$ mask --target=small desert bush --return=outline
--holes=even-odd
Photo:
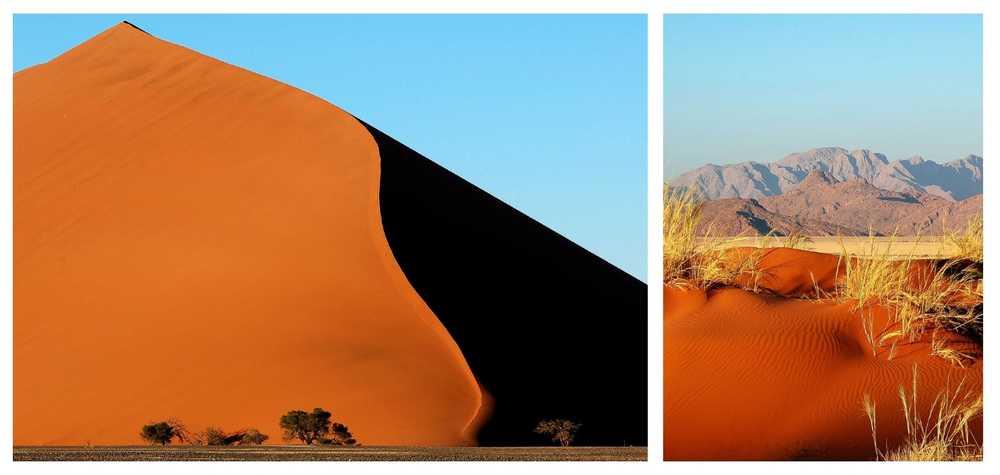
[[[148,443],[153,444],[165,445],[170,444],[177,434],[176,434],[173,426],[167,422],[157,422],[142,426],[140,437]]]
[[[550,420],[543,420],[539,422],[534,430],[535,433],[551,436],[551,440],[563,447],[570,446],[575,439],[577,431],[583,426],[568,419],[552,419]]]
[[[242,436],[240,442],[241,445],[259,445],[269,439],[268,435],[261,433],[255,428],[250,428],[245,431]]]
[[[229,445],[227,440],[228,434],[220,428],[211,426],[205,429],[200,435],[200,439],[204,445],[213,446],[220,446]]]
[[[143,426],[139,435],[142,439],[151,444],[155,444],[166,445],[172,443],[175,438],[182,443],[197,444],[197,436],[188,431],[185,425],[178,419],[171,418],[165,421],[154,422]]]
[[[877,414],[875,405],[868,394],[864,394],[863,407],[869,421],[876,458],[889,461],[949,461],[982,460],[982,444],[973,435],[970,425],[973,421],[982,417],[983,405],[982,393],[963,391],[964,381],[960,382],[954,390],[944,389],[933,400],[926,417],[921,417],[917,410],[918,379],[916,366],[913,367],[910,393],[901,384],[898,392],[906,422],[907,438],[901,447],[885,452],[879,449],[877,434]]]

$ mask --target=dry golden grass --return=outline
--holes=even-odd
[[[917,276],[925,281],[918,285],[908,285],[897,294],[891,297],[889,302],[895,309],[895,319],[898,324],[898,331],[909,340],[913,341],[928,331],[932,331],[932,353],[953,362],[960,362],[962,354],[948,348],[940,337],[940,332],[965,334],[981,332],[982,324],[981,308],[977,305],[983,301],[982,276],[964,261],[951,260],[943,263],[930,276]]]
[[[901,256],[893,249],[895,235],[879,239],[870,234],[867,246],[860,248],[861,252],[842,246],[840,257],[844,263],[844,276],[839,276],[836,297],[840,300],[853,302],[854,308],[860,312],[866,337],[874,352],[888,345],[888,358],[893,358],[898,343],[902,341],[913,342],[931,331],[931,354],[961,366],[977,356],[948,346],[947,335],[954,333],[981,333],[982,323],[981,309],[974,304],[982,302],[982,276],[975,266],[970,264],[968,253],[957,255],[945,260],[935,267],[917,265],[914,257]],[[974,251],[977,238],[981,249],[981,219],[979,225],[971,222],[964,233],[951,235],[939,242],[963,243],[964,249]],[[871,312],[864,313],[872,305],[880,305],[893,310],[892,322],[881,331],[871,328],[872,322]]]
[[[983,262],[983,216],[980,214],[969,221],[961,231],[946,234],[945,241],[950,243],[957,248],[957,252],[952,257],[956,259],[965,259],[977,262]]]
[[[759,262],[764,250],[750,252],[745,255],[735,256],[727,252],[731,240],[739,240],[741,236],[726,238],[715,237],[711,227],[701,236],[696,231],[701,219],[701,200],[691,191],[672,191],[665,185],[664,200],[664,232],[663,263],[664,283],[669,286],[707,288],[718,286],[738,286],[757,292],[760,278]]]
[[[961,461],[982,460],[983,451],[981,442],[974,437],[970,428],[970,422],[982,417],[983,405],[982,393],[963,392],[964,381],[960,382],[954,390],[944,389],[933,400],[926,417],[922,418],[917,410],[918,374],[914,365],[910,393],[901,384],[898,391],[906,423],[907,437],[902,446],[890,451],[884,452],[878,447],[877,428],[877,410],[868,393],[864,395],[862,404],[869,421],[876,458],[889,461]]]
[[[795,233],[785,236],[780,236],[773,233],[769,233],[762,236],[756,236],[748,237],[736,236],[732,238],[726,244],[732,247],[782,248],[801,249],[805,250],[814,242],[814,238],[803,235],[799,233]]]
[[[785,237],[783,245],[786,247],[794,249],[802,249],[808,244],[812,243],[812,239],[810,237],[802,235],[796,232],[789,235]]]
[[[894,311],[890,327],[876,338],[870,314],[861,311],[862,325],[873,352],[888,344],[888,358],[893,358],[898,342],[913,341],[929,334],[931,354],[957,366],[963,366],[978,359],[979,355],[949,344],[950,339],[957,333],[982,333],[982,310],[983,292],[981,267],[972,263],[982,261],[982,217],[969,223],[963,232],[950,234],[940,241],[942,247],[949,245],[959,249],[934,267],[918,266],[910,255],[901,258],[892,254],[891,245],[878,248],[872,242],[864,256],[842,251],[842,258],[847,259],[845,274],[838,287],[840,299],[854,299],[859,309],[870,303],[884,305]],[[923,419],[917,413],[917,369],[914,365],[910,394],[901,386],[899,391],[907,426],[907,439],[902,447],[883,453],[878,449],[876,408],[867,393],[861,403],[869,420],[876,458],[891,461],[949,461],[982,460],[982,445],[971,434],[968,423],[982,414],[982,393],[962,392],[963,382],[953,391],[941,391],[932,402],[928,417]]]
[[[881,458],[881,453],[878,447],[877,434],[877,409],[869,394],[865,392],[862,403],[864,411],[866,414],[869,421],[870,430],[876,459]]]
[[[701,205],[695,194],[691,191],[681,192],[671,192],[670,187],[665,185],[663,217],[664,221],[663,265],[664,281],[669,285],[686,281],[693,273],[697,256],[696,229],[701,217]]]
[[[936,332],[931,341],[931,354],[936,357],[940,358],[956,366],[964,367],[966,363],[974,362],[978,357],[978,355],[961,349],[952,347],[947,344],[947,337],[941,337]]]
[[[858,309],[873,303],[888,303],[891,298],[904,290],[909,280],[909,268],[912,261],[908,258],[900,260],[888,257],[893,253],[894,235],[889,237],[888,243],[879,243],[871,232],[868,246],[860,252],[853,251],[842,245],[840,258],[844,265],[844,274],[838,278],[837,296],[844,301],[853,301]]]

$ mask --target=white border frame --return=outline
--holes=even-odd
[[[139,4],[123,0],[94,0],[85,3],[68,0],[10,0],[0,3],[0,58],[0,67],[12,73],[12,13],[486,13],[639,13],[648,15],[648,92],[648,184],[648,350],[648,418],[650,463],[620,462],[519,462],[516,469],[534,472],[598,473],[609,469],[634,473],[697,472],[797,473],[805,469],[825,473],[839,473],[846,469],[869,469],[883,472],[928,473],[946,470],[985,472],[1000,451],[993,428],[1000,427],[994,381],[988,370],[984,373],[985,411],[985,462],[957,464],[923,463],[856,463],[817,462],[804,466],[797,463],[737,462],[659,462],[662,458],[662,295],[661,256],[662,249],[663,101],[663,14],[676,13],[983,13],[984,46],[983,79],[983,103],[984,157],[994,157],[995,141],[987,131],[996,129],[997,98],[990,86],[997,82],[996,40],[997,2],[970,0],[660,0],[506,0],[461,1],[453,0],[367,0],[318,2],[306,0],[245,0],[237,3],[220,0],[151,0]],[[12,192],[7,189],[0,195],[4,245],[1,302],[5,322],[0,330],[5,349],[0,358],[0,396],[3,402],[0,444],[4,464],[20,472],[45,472],[66,468],[84,473],[131,473],[137,469],[153,473],[171,473],[179,469],[197,471],[236,467],[249,473],[294,470],[310,471],[318,468],[305,462],[229,462],[224,465],[193,463],[182,465],[175,463],[12,463],[12,240]],[[399,470],[422,470],[446,473],[507,473],[511,468],[508,463],[458,462],[442,463],[386,462],[382,463],[340,463],[331,469],[362,473],[392,473]],[[12,181],[12,74],[2,74],[0,146],[7,165],[0,169],[0,180],[6,188]],[[985,174],[986,241],[999,234],[991,212],[994,185],[1000,183],[1000,175]],[[995,262],[991,246],[987,246],[986,273],[992,276]],[[986,351],[984,368],[994,368],[993,352]],[[986,278],[986,294],[999,287]],[[988,330],[985,340],[994,340]]]

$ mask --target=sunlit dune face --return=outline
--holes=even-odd
[[[482,394],[457,345],[401,274],[383,235],[378,207],[379,155],[371,135],[350,115],[307,93],[159,40],[120,24],[47,64],[17,73],[14,79],[14,444],[137,444],[142,424],[176,417],[195,430],[211,424],[231,430],[255,427],[280,443],[279,417],[288,410],[325,407],[364,444],[473,445]]]

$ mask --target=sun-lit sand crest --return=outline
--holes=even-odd
[[[926,237],[923,242],[939,243],[938,250],[923,247],[925,254],[896,250],[892,237],[842,244],[833,254],[803,250],[813,238],[732,238],[695,236],[700,204],[692,194],[667,194],[665,202],[664,297],[665,458],[678,460],[759,459],[967,459],[981,457],[982,425],[982,220],[973,220],[966,229],[948,236]]]

